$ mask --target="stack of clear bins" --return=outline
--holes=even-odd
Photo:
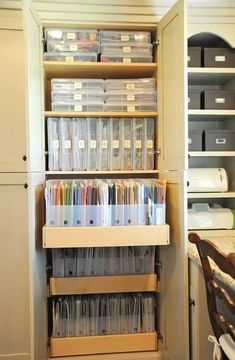
[[[152,52],[151,36],[150,32],[134,31],[121,31],[118,30],[114,31],[100,31],[101,51],[101,56],[100,61],[103,62],[131,63],[150,63],[153,61]]]
[[[104,80],[100,79],[51,79],[51,107],[52,111],[59,111],[63,112],[70,111],[104,111]]]
[[[125,111],[129,112],[142,111],[156,111],[156,101],[155,78],[142,78],[140,79],[111,79],[105,80],[105,103],[106,101],[105,110],[108,111]]]
[[[44,60],[55,61],[62,61],[71,62],[75,61],[84,62],[97,62],[97,58],[100,51],[100,47],[99,34],[97,30],[89,29],[91,30],[71,29],[57,29],[45,29],[46,52],[44,54]]]

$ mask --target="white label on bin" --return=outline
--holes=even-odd
[[[118,149],[119,147],[119,140],[113,140],[113,147],[114,149]]]
[[[188,144],[191,145],[192,143],[192,139],[190,138],[188,138]]]
[[[188,97],[188,103],[190,103],[190,97]]]
[[[215,103],[218,104],[224,104],[225,102],[225,98],[215,98]]]
[[[136,148],[138,149],[142,148],[142,144],[141,140],[136,140],[135,143]]]
[[[103,140],[102,139],[101,144],[102,149],[107,149],[108,147],[108,141],[107,140]]]
[[[129,35],[121,35],[121,41],[129,41]]]
[[[225,62],[226,60],[226,56],[215,56],[215,62]]]
[[[74,32],[70,32],[68,33],[67,34],[67,39],[71,40],[75,40],[75,33]]]
[[[96,140],[90,140],[90,147],[91,149],[95,149],[96,147]]]
[[[191,56],[188,56],[187,58],[189,63],[191,60]]]
[[[135,110],[135,106],[133,105],[128,105],[127,107],[127,111],[130,112],[134,112]]]
[[[66,62],[73,62],[74,61],[74,57],[72,56],[66,56],[65,59]]]
[[[123,63],[131,63],[131,58],[123,58]]]
[[[69,45],[69,50],[72,51],[77,51],[78,50],[78,46],[73,44],[71,45]]]
[[[71,140],[65,140],[64,145],[65,149],[71,149]]]
[[[74,89],[81,89],[82,87],[82,82],[75,82],[74,85]]]
[[[147,149],[152,149],[153,147],[153,140],[149,139],[148,141],[147,139]]]
[[[131,149],[131,141],[129,140],[125,140],[124,143],[124,147],[129,149],[130,147]]]
[[[218,145],[222,144],[226,144],[226,139],[224,138],[216,138],[216,144],[220,144]]]
[[[79,140],[78,145],[79,149],[84,149],[85,148],[85,144],[84,140]]]
[[[133,94],[128,94],[127,97],[127,101],[135,101],[135,95]]]
[[[123,46],[123,52],[126,53],[130,53],[131,51],[131,47],[129,46]]]
[[[134,90],[135,88],[135,84],[133,83],[127,83],[126,85],[126,89],[129,90]]]
[[[78,93],[75,93],[74,96],[74,100],[82,100],[82,94]]]
[[[53,149],[58,149],[59,147],[59,140],[53,140],[52,145]]]
[[[83,105],[77,104],[75,105],[74,106],[74,111],[82,111],[83,107],[81,106]]]

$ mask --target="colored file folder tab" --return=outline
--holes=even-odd
[[[66,296],[52,299],[52,312],[53,326],[52,337],[58,337],[92,336],[114,334],[137,333],[146,333],[155,331],[156,297],[152,294],[144,294],[139,293],[135,294],[101,295],[95,295],[87,296],[83,295],[79,296]]]
[[[108,179],[104,180],[98,179],[93,179],[89,180],[50,180],[46,182],[45,194],[46,204],[46,226],[73,226],[77,227],[82,226],[105,226],[160,225],[165,223],[165,203],[166,181],[155,179]]]

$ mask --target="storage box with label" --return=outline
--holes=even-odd
[[[201,56],[202,58],[202,48],[200,47],[189,47],[188,50],[188,67],[201,67],[202,65]]]
[[[230,130],[223,129],[219,130],[205,130],[204,135],[204,147],[206,151],[235,151],[235,130]]]
[[[207,67],[235,67],[235,50],[226,48],[204,48],[204,66]]]
[[[191,130],[193,131],[189,131],[188,140],[188,150],[191,151],[202,151],[202,130]]]
[[[205,90],[203,93],[202,100],[202,104],[204,109],[231,109],[235,109],[235,91],[225,90]]]
[[[201,107],[201,91],[197,90],[189,90],[188,93],[188,109],[200,109]]]

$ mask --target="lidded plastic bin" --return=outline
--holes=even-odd
[[[101,63],[102,62],[115,63],[152,63],[153,59],[154,58],[150,55],[139,55],[131,53],[127,53],[113,54],[109,53],[111,54],[102,54],[100,58]]]
[[[132,42],[132,43],[113,42],[107,43],[101,43],[101,52],[103,55],[106,54],[113,54],[132,54],[151,55],[152,53],[152,44],[146,43],[136,43]]]
[[[141,78],[137,79],[108,79],[104,81],[104,87],[106,91],[115,90],[135,90],[146,89],[150,89],[154,90],[155,88],[155,82],[156,84],[155,78]]]
[[[150,43],[151,41],[151,36],[150,32],[134,31],[121,31],[117,30],[113,31],[112,30],[108,30],[106,31],[100,31],[100,38],[101,42],[131,42],[146,43]]]
[[[52,107],[52,111],[62,111],[60,112],[67,111],[79,111],[77,112],[84,111],[102,111],[104,110],[104,106],[103,102],[95,102],[97,103],[90,101],[81,101],[81,102],[70,100],[72,101],[56,101],[52,102],[51,107]]]
[[[156,101],[156,91],[150,89],[147,89],[143,90],[137,90],[133,91],[129,90],[110,90],[105,93],[105,99],[106,103],[109,102],[120,102],[125,101],[123,102],[130,101],[145,101],[152,102]]]
[[[67,29],[50,28],[46,29],[45,30],[45,39],[48,40],[60,40],[71,41],[75,40],[90,41],[97,41],[99,38],[99,34],[97,30],[89,29]]]
[[[73,52],[45,52],[44,55],[44,60],[49,61],[56,61],[75,62],[97,62],[97,54],[95,53],[91,53]]]
[[[54,101],[82,101],[99,102],[103,102],[104,100],[104,93],[101,89],[101,91],[89,91],[87,90],[79,91],[57,90],[51,92],[51,100]]]
[[[104,80],[102,79],[82,79],[76,78],[78,79],[62,78],[56,78],[51,80],[51,90],[65,90],[69,91],[78,90],[84,91],[82,90],[95,90],[99,91],[104,89]]]
[[[91,53],[89,52],[99,53],[100,51],[100,46],[99,42],[95,41],[62,41],[47,40],[47,51],[50,52],[80,52]]]

